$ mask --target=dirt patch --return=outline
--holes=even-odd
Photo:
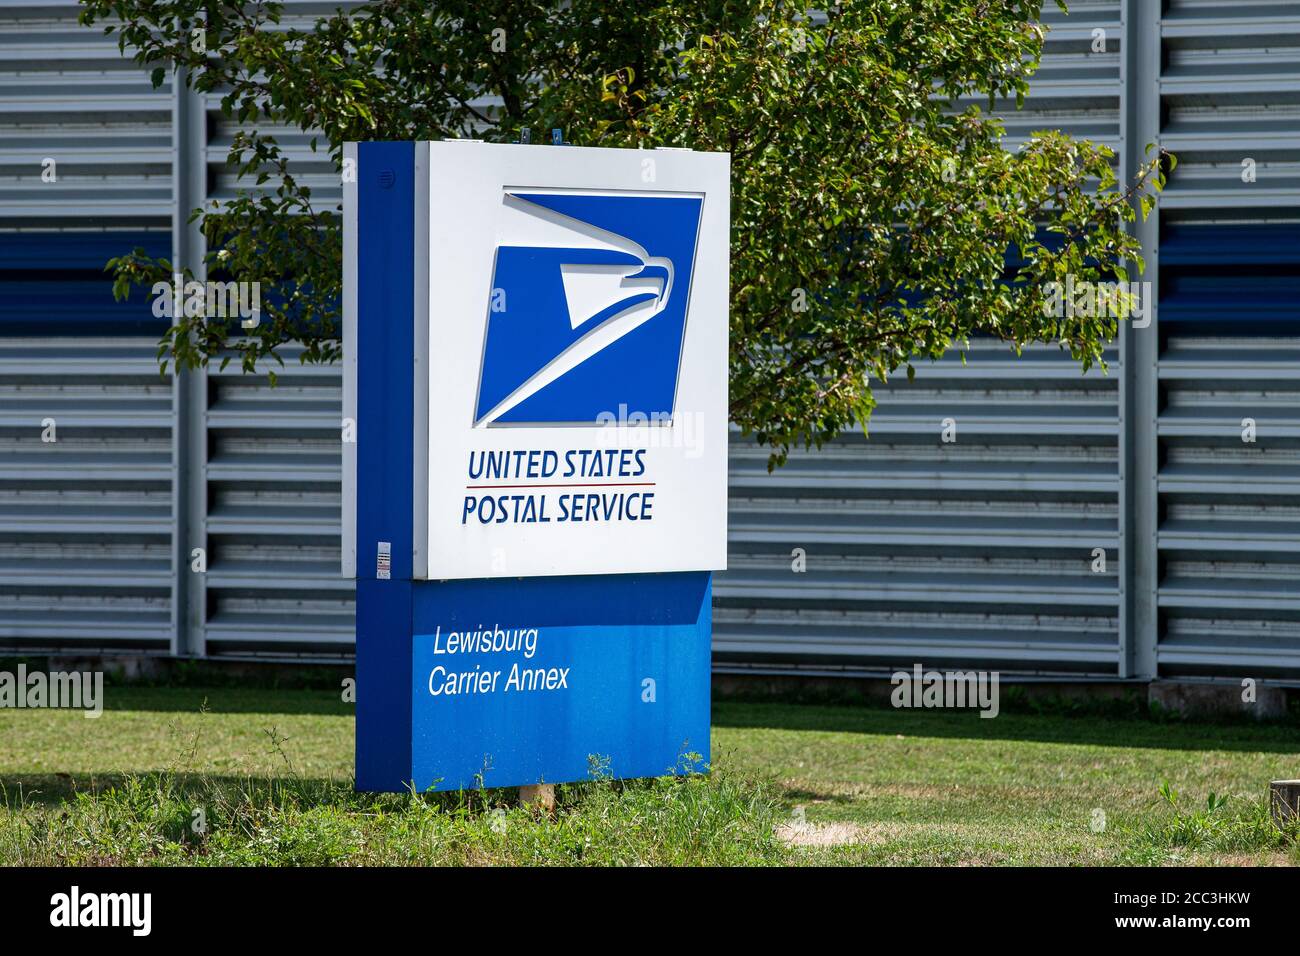
[[[786,824],[778,828],[777,833],[778,838],[788,845],[806,847],[828,847],[857,844],[866,842],[867,832],[855,823],[834,822],[822,825],[806,823],[794,823]]]

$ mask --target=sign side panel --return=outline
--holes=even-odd
[[[414,146],[410,143],[363,143],[358,146],[357,263],[357,478],[356,497],[357,586],[356,615],[357,703],[356,739],[357,787],[362,790],[400,790],[411,775],[411,698],[399,689],[410,685],[412,480],[414,252]]]
[[[412,566],[413,394],[412,368],[414,352],[414,143],[360,143],[358,241],[358,392],[357,579],[376,579],[378,556],[385,544],[391,555],[390,579],[411,579]]]
[[[385,581],[363,578],[357,582],[355,767],[358,792],[402,792],[412,778],[412,698],[405,690],[411,683],[411,635],[412,581]]]

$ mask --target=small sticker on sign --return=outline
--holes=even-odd
[[[378,542],[376,573],[376,578],[382,580],[391,580],[391,542],[383,541]]]

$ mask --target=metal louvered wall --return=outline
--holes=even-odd
[[[206,651],[211,657],[247,654],[310,654],[323,657],[352,655],[354,582],[341,576],[341,379],[337,370],[298,365],[287,355],[286,368],[273,389],[262,376],[245,376],[234,368],[209,375],[207,497],[206,529],[211,565],[205,579],[207,588]]]
[[[0,647],[20,651],[170,653],[178,630],[174,594],[174,386],[159,375],[155,356],[158,333],[167,326],[140,304],[117,305],[109,293],[102,269],[107,259],[141,245],[154,254],[169,254],[172,210],[172,92],[166,84],[159,90],[117,51],[116,43],[76,24],[76,5],[36,0],[0,7]]]
[[[768,475],[764,450],[736,441],[732,453],[730,569],[715,582],[715,662],[722,669],[870,671],[919,663],[1118,678],[1246,674],[1300,681],[1300,173],[1300,6],[1292,0],[1073,0],[1068,18],[1046,4],[1047,52],[1023,111],[998,103],[1011,149],[1036,129],[1057,128],[1113,146],[1129,171],[1147,142],[1159,142],[1180,156],[1158,214],[1141,227],[1160,307],[1149,328],[1126,328],[1105,372],[1083,374],[1057,349],[1036,349],[1017,360],[1003,347],[976,342],[966,364],[954,356],[880,389],[869,438],[853,433]],[[183,214],[207,196],[227,197],[238,187],[223,163],[234,128],[211,99],[166,85],[158,91],[97,31],[79,27],[68,0],[0,4],[0,649],[160,652],[209,657],[339,659],[352,653],[352,585],[340,577],[339,374],[289,363],[276,389],[234,370],[159,378],[152,353],[160,325],[139,305],[113,305],[98,270],[106,259],[137,244],[175,248],[177,259],[193,261],[199,248]],[[334,202],[334,173],[302,133],[279,133],[320,199]],[[307,22],[335,3],[289,2],[292,16]],[[206,548],[208,571],[189,572],[190,548]],[[56,420],[58,442],[42,442],[42,419]],[[44,159],[57,159],[57,182],[41,182]],[[1245,419],[1254,420],[1254,442],[1242,441]]]
[[[81,646],[166,652],[172,649],[172,417],[171,387],[159,377],[151,340],[8,338],[0,340],[0,645],[70,650]]]
[[[1162,205],[1158,386],[1158,671],[1161,675],[1224,674],[1300,676],[1300,4],[1287,0],[1229,4],[1176,0],[1168,5],[1160,24],[1164,58],[1158,93],[1164,123],[1160,140],[1181,158]]]
[[[173,98],[170,76],[155,90],[148,76],[119,53],[116,42],[77,23],[77,6],[64,0],[12,0],[0,6],[0,208],[6,228],[16,224],[75,229],[140,226],[168,227],[172,217],[172,132]],[[55,160],[53,183],[41,180],[48,158]]]
[[[965,364],[955,354],[875,390],[879,404],[869,424],[870,439],[854,433],[817,452],[793,455],[788,465],[769,476],[764,450],[733,443],[729,569],[715,584],[715,659],[724,667],[739,669],[820,666],[853,670],[931,664],[1118,675],[1118,353],[1108,354],[1109,375],[1096,370],[1083,377],[1068,355],[1050,347],[1028,350],[1018,361],[1003,344],[975,342]],[[1120,149],[1122,40],[1119,1],[1073,3],[1067,19],[1049,4],[1043,19],[1049,29],[1043,62],[1022,111],[1009,101],[996,104],[1014,150],[1035,130],[1056,128]],[[1094,549],[1103,549],[1106,571],[1094,572]],[[1104,49],[1094,49],[1097,30],[1103,31]]]
[[[966,365],[948,359],[878,391],[868,440],[859,432],[817,452],[794,455],[788,465],[769,476],[765,451],[737,440],[732,451],[729,568],[715,584],[715,653],[722,662],[807,662],[857,666],[924,660],[947,663],[994,663],[1000,667],[1114,672],[1117,653],[1117,474],[1116,373],[1082,376],[1067,354],[1043,348],[1016,359],[1001,345],[975,346]],[[1092,573],[1093,551],[1100,547],[1108,556],[1106,573]]]
[[[207,657],[308,657],[325,661],[352,657],[355,584],[341,576],[342,471],[340,433],[342,394],[340,369],[300,365],[290,350],[273,389],[263,376],[245,376],[235,367],[207,372],[196,400],[206,421],[204,447],[195,450],[195,468],[203,473],[202,496],[195,504],[210,563],[201,580],[203,613],[192,620],[192,645]],[[238,125],[220,111],[220,94],[190,95],[181,108],[202,119],[202,142],[193,144],[205,172],[204,195],[228,200],[242,187],[225,161]],[[311,150],[311,136],[294,129],[261,125],[258,130],[274,136],[321,208],[333,209],[342,201],[342,190],[326,149]],[[290,0],[280,28],[308,28],[316,18],[357,4],[357,0]]]

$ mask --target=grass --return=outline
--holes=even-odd
[[[0,711],[0,865],[190,864],[243,865],[424,864],[964,864],[1300,864],[1295,834],[1280,834],[1267,818],[1267,781],[1300,775],[1300,732],[1295,724],[1196,723],[1094,714],[1005,712],[991,721],[963,712],[731,701],[714,703],[713,773],[624,782],[598,780],[560,787],[555,817],[519,807],[511,789],[436,795],[358,795],[351,790],[352,712],[331,690],[117,687],[98,721],[67,711]]]
[[[1294,724],[1199,723],[1073,714],[1003,713],[992,721],[967,712],[830,707],[773,707],[759,704],[724,704],[715,710],[715,739],[728,749],[732,770],[773,779],[785,806],[799,808],[811,827],[832,828],[849,841],[837,846],[806,846],[797,858],[812,862],[893,865],[1300,864],[1294,836],[1282,835],[1268,822],[1265,802],[1268,780],[1295,776],[1300,766],[1300,734]],[[1208,814],[1194,808],[1212,792],[1227,801]],[[1159,793],[1165,783],[1182,795],[1174,806]],[[1205,824],[1199,831],[1184,819],[1199,812]]]

